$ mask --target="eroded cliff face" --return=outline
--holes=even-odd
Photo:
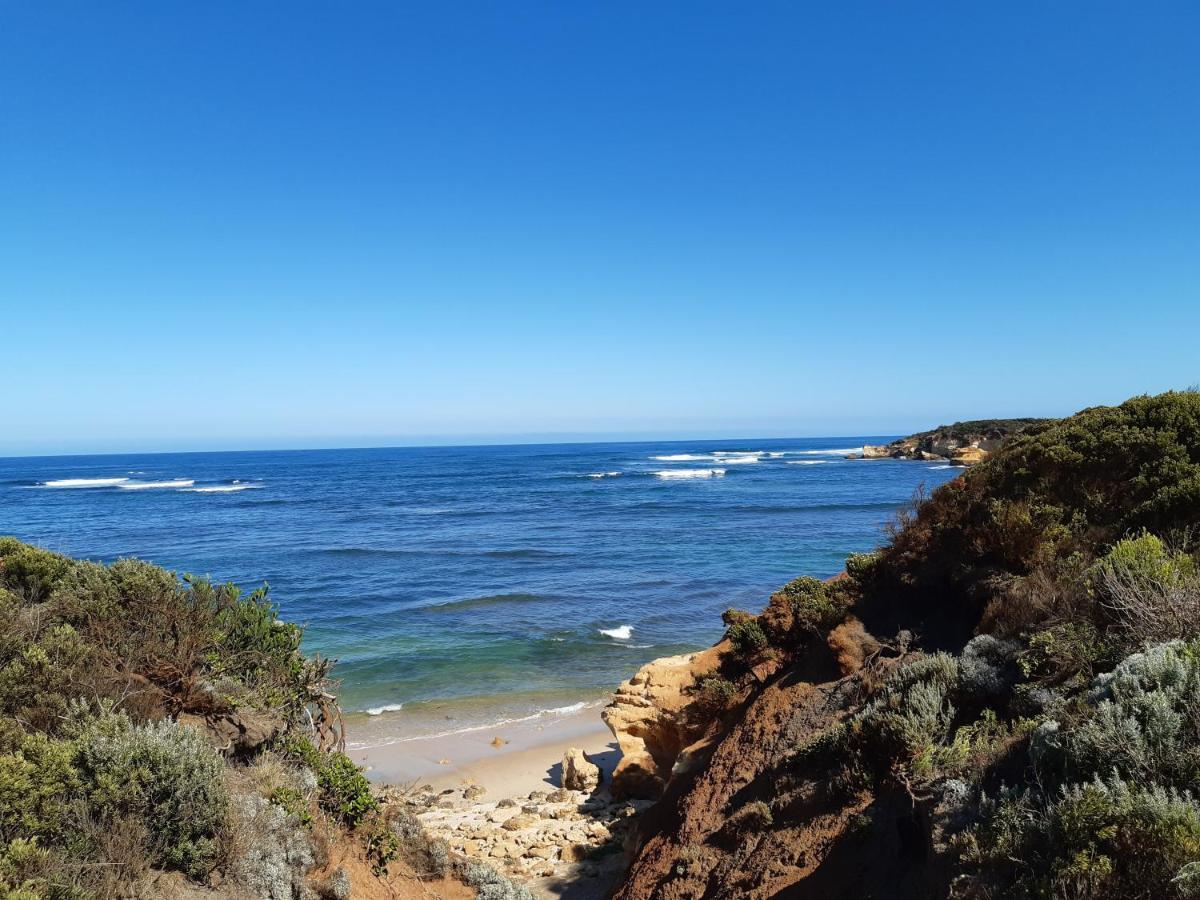
[[[723,642],[712,648],[699,652],[657,659],[645,665],[631,678],[619,686],[610,705],[602,712],[602,718],[613,732],[622,752],[622,758],[613,775],[612,792],[615,797],[658,798],[676,769],[683,771],[693,766],[702,754],[703,738],[711,724],[711,718],[699,714],[694,703],[698,680],[717,671],[722,654],[728,650],[728,642]]]
[[[710,673],[730,648],[727,642],[706,652],[648,663],[622,690],[605,716],[621,742],[635,753],[633,767],[652,776],[638,785],[664,780],[662,800],[644,814],[632,843],[630,871],[613,897],[623,900],[679,900],[704,897],[924,898],[944,893],[945,870],[936,863],[937,810],[930,802],[919,803],[902,791],[882,795],[863,790],[847,791],[820,778],[808,778],[794,760],[796,750],[853,713],[876,684],[904,658],[904,647],[884,647],[853,618],[794,658],[780,660],[762,684],[752,677],[741,701],[719,717],[703,716],[694,693],[680,688],[690,675]],[[691,739],[681,754],[694,765],[668,764],[671,749]],[[639,733],[635,738],[621,729],[630,725]],[[660,698],[667,703],[660,712],[653,704]],[[679,722],[693,723],[680,731]]]

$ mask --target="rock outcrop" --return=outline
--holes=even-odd
[[[623,756],[612,777],[612,792],[615,797],[653,798],[660,795],[673,770],[690,765],[695,755],[694,743],[702,736],[707,722],[689,715],[692,693],[699,678],[715,671],[728,644],[723,642],[714,647],[699,652],[657,659],[643,666],[632,678],[621,684],[602,716],[619,744]]]
[[[596,790],[599,786],[602,775],[600,768],[589,760],[583,750],[578,748],[569,748],[565,753],[562,765],[562,786],[565,790],[589,792]]]
[[[849,458],[878,459],[889,458],[909,460],[936,461],[946,460],[956,465],[969,466],[981,462],[1001,447],[1006,440],[1031,428],[1053,421],[1051,419],[1019,419],[982,420],[956,423],[906,437],[884,445],[865,445],[860,453]]]

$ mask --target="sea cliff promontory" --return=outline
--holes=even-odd
[[[957,465],[973,465],[984,460],[1012,437],[1047,424],[1054,420],[1037,418],[974,420],[946,425],[898,439],[884,445],[867,445],[853,458],[937,461],[945,460]]]

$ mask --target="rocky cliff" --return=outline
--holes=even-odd
[[[887,458],[930,461],[947,460],[958,465],[975,465],[996,451],[1012,436],[1046,424],[1052,419],[1024,419],[977,420],[946,425],[897,440],[885,445],[865,445],[860,458],[872,459]]]

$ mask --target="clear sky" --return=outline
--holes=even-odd
[[[714,437],[901,433],[964,417],[1059,413],[1200,382],[1200,5],[1193,2],[919,3],[900,2],[184,3],[0,2],[0,453],[309,446],[598,436]]]

